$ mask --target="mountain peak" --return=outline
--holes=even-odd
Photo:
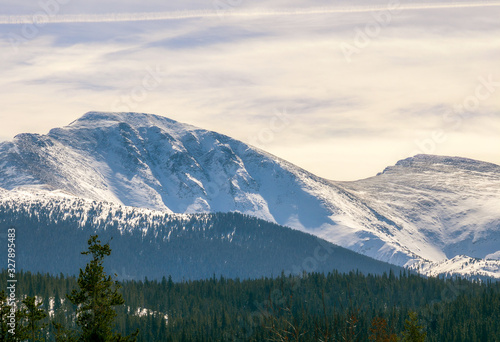
[[[430,155],[418,155],[400,161],[385,170],[383,175],[355,182],[337,182],[324,180],[278,158],[224,135],[177,122],[161,116],[139,113],[119,113],[89,112],[68,126],[51,130],[48,135],[22,134],[13,142],[0,145],[0,187],[14,192],[28,188],[43,191],[58,191],[89,200],[177,213],[240,212],[307,232],[360,253],[402,266],[415,259],[436,262],[462,254],[482,258],[498,256],[498,195],[500,191],[500,166],[465,158]]]
[[[87,127],[86,128],[107,126],[119,123],[126,123],[133,127],[147,127],[154,126],[171,128],[175,126],[181,126],[185,128],[195,128],[192,126],[181,123],[163,116],[151,114],[131,112],[105,112],[89,111],[66,127],[77,128]]]
[[[495,164],[472,159],[467,158],[425,154],[417,154],[415,156],[400,160],[393,166],[388,167],[381,173],[383,174],[397,172],[408,172],[409,169],[413,169],[417,171],[441,171],[454,169],[459,170],[475,171],[479,172],[500,171],[500,166]]]

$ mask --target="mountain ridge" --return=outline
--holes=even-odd
[[[395,168],[402,167],[413,167],[416,165],[423,169],[425,165],[427,170],[432,169],[436,164],[447,165],[458,167],[472,171],[488,171],[492,169],[496,169],[496,171],[500,171],[500,166],[496,164],[463,157],[453,156],[446,156],[423,154],[417,154],[415,156],[400,160],[393,166],[388,166],[380,173],[378,175],[393,171]]]
[[[13,142],[0,143],[0,186],[10,191],[25,188],[64,191],[78,197],[164,211],[170,213],[239,212],[315,235],[328,241],[365,255],[401,266],[440,263],[459,255],[482,258],[498,255],[500,211],[495,205],[500,197],[500,166],[458,157],[418,155],[400,161],[376,176],[353,182],[342,182],[326,180],[277,157],[222,134],[201,129],[156,115],[133,113],[110,113],[90,112],[65,127],[52,129],[47,135],[18,134]]]
[[[357,271],[366,274],[399,273],[401,268],[359,254],[308,234],[284,227],[253,217],[234,213],[175,214],[141,208],[123,206],[115,203],[92,201],[61,193],[47,192],[17,191],[9,197],[0,200],[0,225],[16,228],[16,244],[30,253],[20,253],[16,259],[17,268],[32,272],[74,275],[81,262],[80,250],[85,249],[89,234],[98,234],[102,241],[110,241],[114,252],[105,265],[110,272],[118,274],[120,279],[160,279],[169,275],[176,281],[202,279],[221,276],[241,279],[277,276],[283,272],[287,275],[300,276],[304,272],[337,272],[345,273]],[[1,244],[0,251],[7,253],[7,244]]]

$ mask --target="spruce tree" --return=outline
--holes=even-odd
[[[22,302],[25,306],[22,311],[23,311],[23,316],[26,322],[24,328],[25,332],[25,336],[31,341],[43,341],[44,339],[42,335],[43,334],[43,330],[48,324],[40,322],[47,316],[46,311],[41,308],[43,306],[43,302],[36,303],[36,298],[34,295],[33,297],[27,296]]]
[[[409,312],[409,318],[405,322],[405,328],[403,332],[403,336],[400,342],[424,342],[426,338],[426,332],[423,331],[423,327],[418,324],[417,312]]]
[[[88,250],[81,253],[84,255],[92,255],[92,260],[86,265],[85,270],[81,269],[79,274],[78,281],[79,290],[74,290],[67,297],[71,303],[77,306],[77,324],[81,329],[81,334],[78,340],[82,342],[92,341],[97,342],[120,341],[135,341],[138,331],[127,337],[123,337],[119,334],[112,332],[112,327],[116,314],[114,307],[125,304],[122,296],[118,291],[120,285],[104,272],[103,261],[105,257],[111,254],[109,243],[102,245],[97,235],[92,235],[88,241]]]
[[[0,293],[0,342],[7,341],[16,341],[16,334],[19,330],[17,326],[15,330],[11,330],[12,329],[8,324],[10,321],[9,315],[11,315],[11,308],[8,304],[7,294],[2,290]],[[16,320],[20,316],[13,314]],[[11,333],[14,332],[14,334]]]

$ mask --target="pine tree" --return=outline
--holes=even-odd
[[[42,333],[47,324],[39,322],[48,316],[45,311],[41,307],[43,306],[43,302],[36,303],[36,296],[31,297],[27,296],[22,302],[25,306],[22,311],[23,311],[23,316],[26,321],[25,328],[25,335],[29,340],[34,342],[43,340]]]
[[[14,330],[10,330],[13,328],[8,324],[10,320],[9,316],[11,316],[11,305],[9,307],[6,293],[2,290],[0,293],[0,342],[7,341],[15,341],[16,337],[15,335],[18,330],[17,325]],[[14,312],[14,322],[17,322],[18,315]],[[11,333],[14,332],[14,334]]]
[[[92,255],[92,260],[86,265],[85,270],[80,269],[80,273],[78,279],[79,290],[74,290],[67,297],[71,303],[77,306],[77,324],[81,329],[80,341],[108,342],[109,341],[135,341],[138,331],[127,338],[112,332],[112,325],[116,315],[114,307],[125,303],[122,296],[118,291],[120,285],[104,272],[103,261],[105,257],[110,255],[111,251],[109,243],[102,245],[97,235],[92,235],[88,241],[88,251],[82,252],[83,255]]]
[[[78,337],[76,336],[75,332],[67,329],[60,323],[52,322],[53,326],[55,330],[55,341],[58,342],[76,342],[78,341]]]
[[[423,327],[418,324],[417,312],[409,312],[409,318],[405,322],[405,328],[403,332],[403,336],[400,342],[424,342],[426,338],[426,332],[423,331]]]

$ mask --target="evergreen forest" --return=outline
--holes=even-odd
[[[102,273],[103,279],[108,282],[111,309],[109,315],[110,341],[354,341],[452,341],[475,342],[500,341],[500,282],[429,278],[403,272],[398,274],[366,275],[359,272],[341,273],[333,271],[329,273],[304,273],[300,276],[285,275],[242,280],[218,277],[202,280],[174,282],[170,276],[155,280],[113,282],[112,277]],[[26,314],[33,313],[39,315],[32,319],[24,318],[20,323],[27,331],[29,324],[36,326],[37,333],[24,339],[30,341],[71,341],[72,335],[60,331],[81,332],[78,322],[82,315],[76,313],[83,307],[70,299],[78,297],[81,276],[88,270],[81,269],[80,277],[22,272],[16,274],[18,299],[24,302],[18,306]],[[0,341],[11,341],[6,325],[6,295],[2,292],[2,320]],[[8,271],[0,273],[1,284],[7,284]],[[34,303],[29,303],[30,297],[35,297]]]

